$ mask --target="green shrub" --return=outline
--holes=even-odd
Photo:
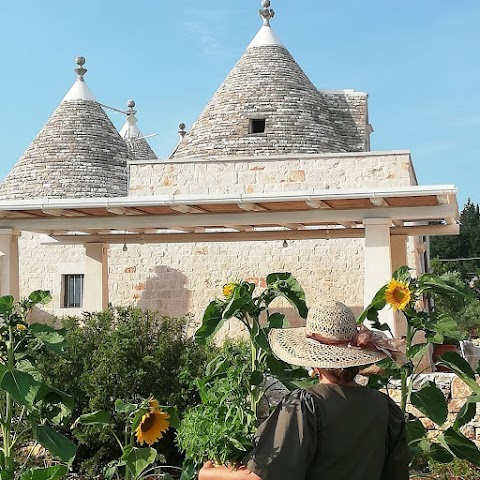
[[[162,405],[175,405],[181,413],[187,406],[199,402],[192,380],[200,374],[208,360],[208,354],[206,348],[195,345],[186,333],[186,318],[178,319],[167,317],[158,320],[155,313],[132,307],[122,308],[118,307],[97,313],[84,313],[83,319],[72,317],[64,319],[67,340],[70,346],[66,353],[59,357],[45,352],[39,358],[40,369],[50,383],[74,396],[75,406],[72,422],[81,414],[97,410],[113,412],[115,399],[120,398],[127,402],[136,403],[152,394]],[[79,444],[76,469],[92,476],[100,472],[102,467],[119,456],[119,448],[117,443],[98,426],[76,428],[74,435]],[[166,456],[168,463],[181,464],[181,457],[174,444],[174,432],[168,432],[157,450]],[[120,436],[124,434],[120,423],[116,433]]]

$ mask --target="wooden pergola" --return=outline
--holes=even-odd
[[[19,283],[18,258],[18,237],[23,231],[44,234],[49,237],[47,243],[84,245],[86,249],[85,297],[92,294],[90,310],[103,308],[108,301],[108,275],[106,247],[110,244],[139,243],[231,242],[316,239],[365,238],[365,298],[369,299],[396,267],[406,263],[406,240],[408,236],[455,235],[459,233],[459,215],[455,186],[418,186],[376,189],[340,190],[315,190],[303,192],[282,192],[260,195],[237,194],[227,195],[160,195],[141,197],[43,199],[0,201],[0,294],[13,293],[18,295]]]

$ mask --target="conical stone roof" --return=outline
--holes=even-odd
[[[273,12],[267,6],[260,12],[264,20],[264,24],[241,58],[214,95],[174,153],[173,158],[239,155],[255,155],[336,153],[348,151],[347,143],[337,129],[324,97],[311,82],[268,25]]]
[[[127,118],[125,123],[119,133],[126,143],[131,155],[134,160],[157,160],[158,158],[136,124],[137,120],[135,116],[136,112],[133,108],[135,107],[135,102],[131,99],[127,105],[129,109],[127,112]]]
[[[127,162],[130,157],[127,146],[102,108],[84,82],[83,76],[86,72],[83,57],[77,57],[77,80],[53,114],[0,186],[0,199],[100,197],[127,196]]]

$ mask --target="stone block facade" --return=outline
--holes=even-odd
[[[284,248],[281,241],[269,242],[172,244],[150,245],[128,245],[127,251],[123,251],[122,245],[110,245],[109,250],[109,301],[115,305],[134,305],[159,311],[159,313],[178,317],[192,312],[194,320],[192,328],[199,322],[204,309],[211,299],[221,294],[221,286],[228,281],[246,279],[262,287],[267,274],[276,271],[288,271],[297,277],[306,292],[308,305],[312,305],[329,296],[348,304],[357,314],[363,309],[364,239],[342,239],[338,240],[316,240],[288,241],[288,247]],[[155,162],[133,162],[130,166],[130,196],[178,194],[271,193],[281,191],[304,191],[345,188],[392,187],[415,185],[415,177],[408,152],[297,156],[236,159]],[[57,316],[73,313],[81,313],[82,309],[66,310],[61,307],[62,275],[83,273],[85,249],[80,246],[64,246],[44,245],[37,234],[24,234],[20,240],[21,275],[21,294],[26,295],[34,288],[50,288],[54,299],[45,311]],[[416,268],[415,239],[411,239],[408,248],[411,266]],[[298,322],[288,304],[279,303],[277,307],[288,313],[294,324]],[[56,264],[56,259],[61,259],[61,264]]]
[[[420,374],[414,385],[414,389],[419,389],[428,382],[432,382],[442,391],[447,402],[448,410],[447,422],[441,428],[411,405],[407,405],[407,410],[417,417],[428,431],[429,437],[434,438],[443,431],[452,426],[458,413],[472,392],[470,388],[459,378],[454,373],[430,373],[426,374]],[[477,413],[473,420],[462,427],[461,428],[462,433],[468,438],[476,443],[480,448],[480,404],[477,404]],[[389,386],[387,394],[399,403],[401,396],[399,383],[393,383]],[[480,378],[477,378],[477,383],[480,384]]]

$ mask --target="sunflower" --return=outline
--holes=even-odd
[[[229,298],[233,295],[234,289],[236,288],[237,284],[233,282],[232,282],[225,284],[223,287],[222,294],[223,292],[224,297]]]
[[[411,292],[408,285],[399,281],[392,279],[387,286],[384,297],[387,303],[391,306],[393,310],[403,310],[407,307],[411,300]]]
[[[143,416],[139,426],[136,428],[135,433],[138,443],[142,444],[146,443],[150,446],[163,437],[163,433],[166,432],[170,425],[167,419],[170,418],[168,414],[158,407],[158,403],[156,400],[152,400],[149,404],[155,404]]]

